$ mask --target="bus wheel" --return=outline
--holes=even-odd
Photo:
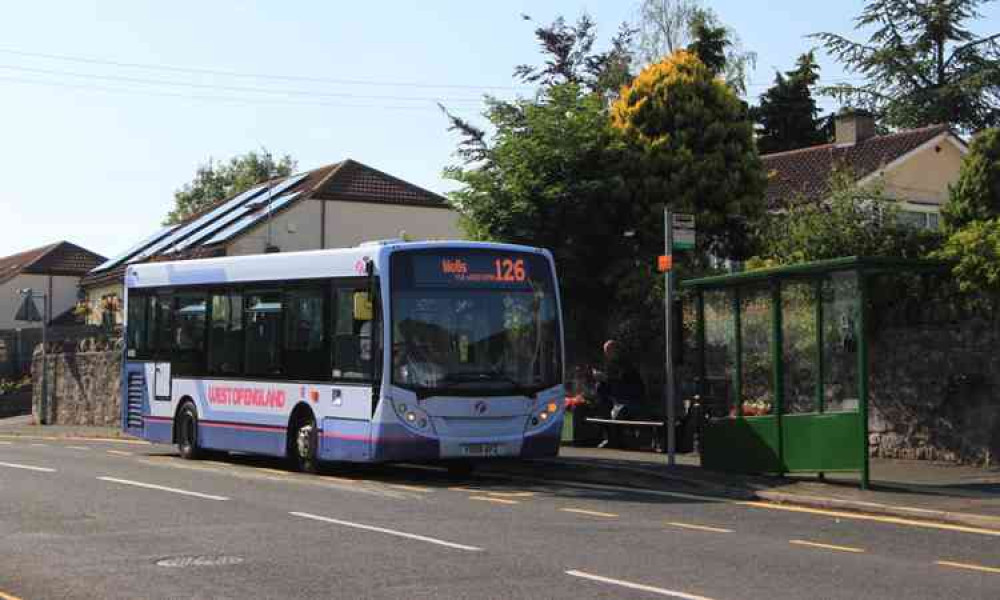
[[[202,451],[198,444],[198,428],[196,411],[189,402],[182,407],[177,417],[175,425],[177,429],[177,442],[180,455],[183,459],[193,460],[201,457]]]
[[[317,434],[315,421],[311,415],[300,418],[295,429],[292,447],[295,468],[301,472],[314,473],[318,472],[317,447]]]

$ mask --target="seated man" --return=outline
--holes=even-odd
[[[594,374],[598,381],[597,391],[602,403],[610,405],[610,418],[614,420],[634,419],[644,396],[644,385],[637,368],[626,358],[617,341],[609,340],[603,346],[606,365],[604,372],[594,370]],[[617,427],[607,426],[605,430],[605,438],[599,447],[616,447],[620,445]]]

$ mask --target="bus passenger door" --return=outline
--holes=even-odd
[[[171,363],[167,362],[156,362],[154,370],[154,386],[155,398],[158,400],[171,400]]]

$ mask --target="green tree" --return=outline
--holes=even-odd
[[[946,227],[951,232],[966,226],[975,221],[983,221],[1000,217],[1000,129],[990,129],[982,132],[973,139],[968,152],[963,161],[958,181],[950,189],[949,199],[942,211]]]
[[[839,98],[843,103],[873,110],[888,127],[911,128],[936,123],[951,123],[965,132],[1000,125],[1000,33],[979,38],[965,26],[968,21],[981,16],[977,9],[983,0],[873,0],[868,3],[856,21],[858,28],[874,28],[867,43],[853,41],[844,36],[829,32],[814,34],[829,52],[853,72],[863,75],[866,81],[859,85],[846,84],[824,88],[825,92]]]
[[[226,162],[218,162],[212,159],[198,167],[194,179],[174,193],[175,205],[166,218],[165,224],[178,223],[226,198],[233,196],[262,182],[279,177],[286,177],[293,172],[297,164],[290,156],[286,155],[277,160],[264,148],[260,152],[254,151],[232,158]]]
[[[899,224],[897,203],[885,197],[880,186],[858,186],[850,173],[838,172],[831,179],[831,195],[823,202],[794,199],[762,220],[759,232],[760,253],[748,263],[749,268],[774,266],[851,256],[884,256],[902,258],[924,258],[936,250],[941,242],[939,234]]]
[[[973,221],[951,234],[936,257],[954,262],[953,273],[955,279],[961,291],[975,295],[983,295],[997,299],[1000,294],[1000,217],[985,220]]]
[[[567,24],[563,17],[558,17],[552,24],[536,27],[535,34],[547,62],[540,66],[524,64],[515,67],[515,77],[527,83],[537,83],[544,87],[565,83],[574,84],[587,91],[612,95],[631,78],[630,67],[632,60],[631,48],[635,31],[626,24],[622,24],[610,44],[610,48],[602,52],[595,51],[596,35],[596,23],[585,13],[573,24]]]
[[[675,211],[695,213],[698,220],[699,248],[703,253],[721,257],[743,258],[747,253],[748,231],[742,224],[751,223],[764,213],[763,195],[766,179],[752,136],[752,128],[741,101],[731,89],[712,74],[693,53],[678,51],[666,59],[643,70],[612,106],[612,124],[622,135],[631,157],[626,163],[625,179],[630,183],[631,205],[642,209],[638,226],[643,254],[655,256],[662,245],[662,216],[651,207],[667,201]]]
[[[795,69],[782,74],[776,73],[774,85],[761,96],[760,105],[751,109],[751,115],[758,126],[757,147],[762,154],[786,151],[829,142],[829,133],[825,124],[826,120],[819,118],[819,110],[810,90],[819,79],[819,67],[811,50],[798,58]]]

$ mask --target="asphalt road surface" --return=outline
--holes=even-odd
[[[288,472],[280,462],[237,456],[194,462],[180,460],[172,447],[87,440],[26,439],[0,437],[0,600],[84,598],[156,598],[535,599],[646,598],[717,599],[1000,598],[1000,536],[995,532],[891,518],[869,517],[663,492],[636,492],[614,487],[546,481],[541,471],[536,479],[489,477],[450,478],[439,470],[406,466],[334,468],[319,477]]]

